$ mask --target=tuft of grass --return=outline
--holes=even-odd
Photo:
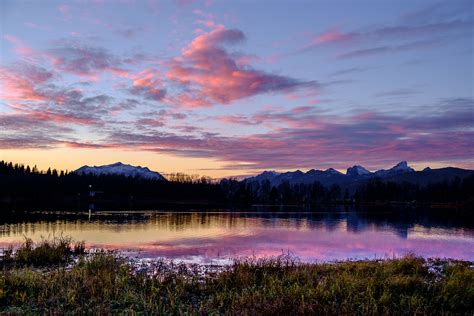
[[[34,267],[48,267],[69,264],[74,256],[80,256],[85,254],[85,242],[73,242],[70,237],[59,236],[51,239],[44,239],[36,244],[29,238],[25,238],[24,243],[17,248],[15,252],[12,246],[5,251],[2,259],[0,262],[0,267],[10,267],[14,266],[19,267],[27,266]]]
[[[469,262],[441,260],[427,260],[411,255],[400,259],[312,264],[305,264],[293,257],[285,255],[263,259],[251,258],[239,259],[219,273],[201,274],[196,267],[158,261],[145,271],[114,251],[98,251],[80,257],[74,265],[46,271],[37,270],[28,265],[22,266],[5,265],[0,275],[0,313],[33,314],[93,314],[130,313],[182,315],[221,314],[263,315],[278,314],[304,315],[309,314],[337,315],[342,314],[358,315],[401,314],[448,314],[472,315],[474,311],[474,270]],[[434,264],[438,273],[430,272]]]

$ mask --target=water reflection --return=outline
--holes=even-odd
[[[86,212],[79,215],[38,214],[36,220],[30,215],[27,221],[17,219],[5,219],[0,225],[0,247],[18,243],[26,236],[37,240],[62,234],[71,236],[76,240],[85,240],[88,247],[112,248],[139,254],[144,257],[166,257],[203,263],[222,262],[234,257],[247,256],[267,256],[289,252],[306,261],[399,256],[411,252],[424,256],[447,257],[470,260],[474,260],[474,228],[466,223],[450,223],[446,221],[429,220],[425,215],[375,213],[343,212],[306,213],[256,212],[197,212],[185,213],[166,212],[92,213]]]

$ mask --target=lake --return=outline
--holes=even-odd
[[[201,210],[189,212],[156,211],[100,212],[85,212],[80,214],[43,212],[30,215],[26,218],[7,217],[0,220],[0,248],[17,245],[27,237],[36,241],[61,235],[71,236],[75,240],[85,240],[87,248],[100,248],[117,249],[129,255],[147,258],[165,257],[180,261],[208,264],[224,264],[237,257],[248,256],[272,256],[289,253],[307,262],[371,258],[389,258],[411,253],[426,257],[444,257],[474,261],[474,226],[471,220],[460,220],[453,216],[449,220],[442,216],[434,216],[429,213],[413,213],[409,211],[381,212],[329,211],[325,212],[287,211],[259,208],[248,211],[231,212],[226,210]]]

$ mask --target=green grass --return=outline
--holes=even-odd
[[[301,264],[296,259],[285,256],[273,258],[239,260],[219,273],[202,275],[195,268],[182,265],[171,265],[159,260],[144,272],[116,253],[103,251],[88,255],[74,254],[74,247],[55,242],[53,249],[69,249],[69,256],[77,258],[77,262],[70,267],[63,264],[68,260],[51,259],[33,245],[24,245],[22,249],[29,249],[10,254],[9,261],[0,273],[0,312],[18,314],[107,314],[111,313],[184,314],[294,315],[298,314],[355,315],[377,314],[406,315],[465,314],[471,316],[474,312],[474,271],[468,262],[439,260],[430,262],[414,256],[382,261],[368,261],[319,264]],[[434,265],[443,273],[433,273],[430,269]],[[43,259],[37,261],[32,257],[34,252]],[[44,265],[45,261],[52,262],[52,269]],[[29,252],[26,257],[22,251]],[[45,247],[43,243],[37,247]]]
[[[49,240],[45,239],[35,245],[31,239],[25,237],[25,241],[14,253],[11,247],[4,252],[2,260],[0,262],[0,267],[7,268],[27,266],[44,267],[50,267],[56,265],[63,265],[71,262],[73,257],[85,254],[85,246],[84,242],[73,242],[71,238],[60,236]]]

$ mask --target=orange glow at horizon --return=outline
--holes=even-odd
[[[225,169],[220,169],[229,163],[206,158],[201,158],[181,157],[144,151],[121,150],[99,149],[90,149],[63,147],[65,148],[25,150],[0,150],[0,160],[28,165],[32,166],[36,165],[39,170],[46,170],[49,168],[54,168],[60,170],[75,170],[84,165],[90,166],[111,164],[116,162],[120,162],[137,166],[147,167],[164,175],[172,173],[178,173],[195,174],[217,178],[237,176],[247,174],[254,174],[257,170]]]
[[[229,177],[251,176],[260,173],[265,170],[244,168],[237,163],[208,158],[201,158],[183,157],[146,151],[140,151],[113,149],[77,148],[65,147],[60,147],[52,149],[0,149],[0,160],[32,166],[36,165],[39,170],[46,170],[50,168],[72,171],[84,165],[94,166],[111,164],[117,162],[138,166],[147,167],[164,175],[172,173],[181,173],[204,176],[208,176],[215,179]],[[472,169],[472,161],[453,162],[419,161],[408,164],[416,170],[422,170],[427,167],[433,168],[454,167]],[[311,166],[307,168],[279,169],[274,170],[279,172],[292,171],[299,169],[304,172],[312,168],[318,168],[318,166]],[[347,171],[343,168],[334,168],[343,174]],[[380,167],[386,169],[392,167],[388,165]],[[225,168],[233,164],[235,168]],[[368,170],[375,171],[374,167]]]

